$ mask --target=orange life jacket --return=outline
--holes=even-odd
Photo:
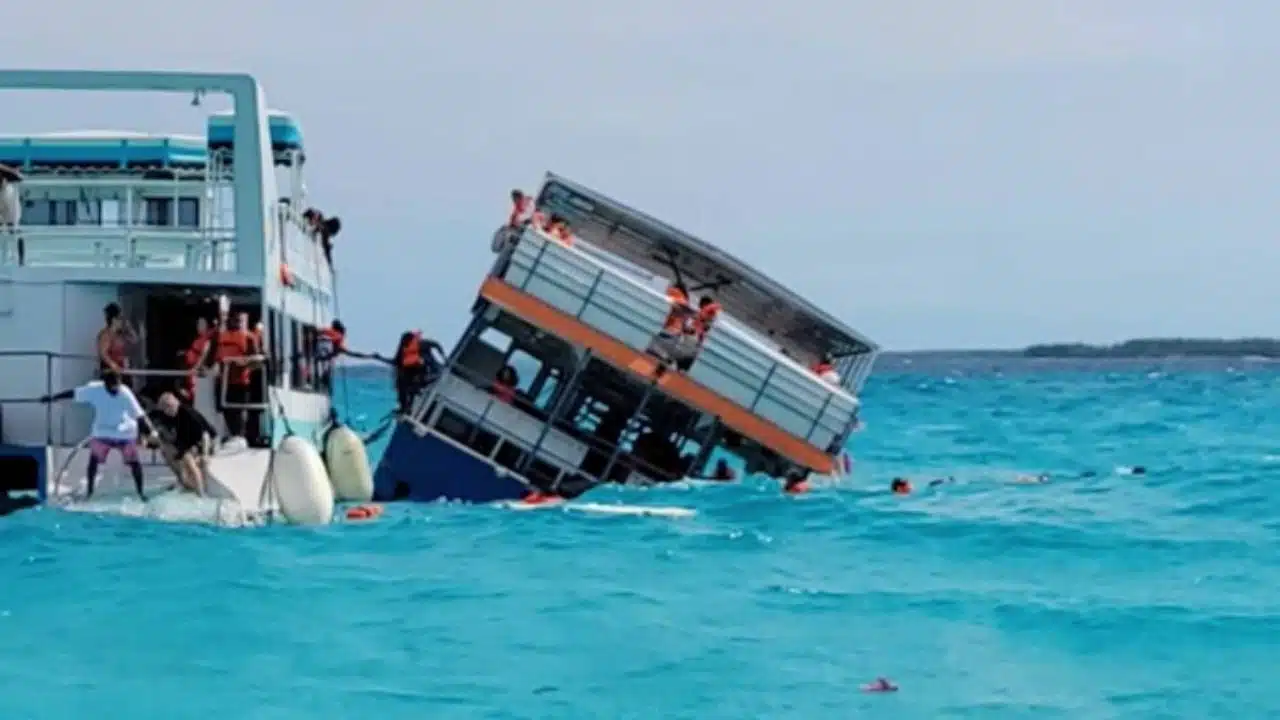
[[[345,334],[330,327],[321,329],[318,334],[318,342],[317,355],[318,359],[325,360],[332,359],[345,350]]]
[[[572,246],[574,242],[574,238],[571,232],[565,223],[561,222],[551,223],[548,229],[549,234],[555,239],[567,246]]]
[[[251,381],[252,370],[248,364],[230,364],[226,362],[231,359],[248,357],[254,354],[255,344],[251,333],[242,329],[224,330],[219,333],[218,344],[216,351],[216,360],[224,364],[224,371],[227,375],[227,383],[234,385],[248,385]]]
[[[704,307],[699,308],[695,321],[695,330],[699,343],[703,340],[706,334],[722,309],[719,303],[712,302]]]
[[[669,287],[666,293],[667,299],[672,306],[664,322],[663,331],[668,334],[676,335],[683,334],[690,325],[693,317],[692,308],[689,307],[687,294],[675,287]]]
[[[398,367],[405,369],[413,368],[425,365],[424,359],[421,353],[421,332],[415,332],[411,338],[401,347],[399,357],[399,363]]]
[[[208,330],[198,334],[194,339],[185,353],[185,364],[188,369],[194,369],[200,363],[204,356],[210,342],[212,331]]]
[[[494,395],[501,401],[505,403],[510,404],[514,402],[516,395],[516,387],[495,381],[491,389]]]

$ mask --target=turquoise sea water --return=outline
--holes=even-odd
[[[866,431],[854,437],[855,479],[793,500],[765,480],[718,488],[600,491],[598,498],[687,506],[701,513],[693,520],[509,512],[490,507],[396,506],[372,525],[228,530],[42,510],[0,519],[0,718],[1000,718],[1260,718],[1280,716],[1280,546],[1280,376],[1271,365],[1073,364],[945,359],[883,364],[864,394]],[[955,476],[956,483],[900,499],[884,492],[891,476]],[[376,418],[390,400],[384,383],[365,380],[350,388],[359,412]],[[884,674],[902,686],[897,694],[865,695],[858,686]],[[1018,472],[1057,473],[1043,487],[1006,484]],[[1146,476],[1117,474],[1114,468],[1141,464]]]

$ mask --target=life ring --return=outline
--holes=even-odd
[[[357,521],[374,520],[382,514],[383,509],[380,505],[372,504],[364,504],[351,507],[346,511],[345,516],[347,520]]]

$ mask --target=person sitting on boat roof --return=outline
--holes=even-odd
[[[562,244],[568,247],[572,247],[574,243],[574,237],[572,233],[568,222],[562,217],[553,213],[545,228],[546,233]]]
[[[827,383],[834,385],[838,385],[842,382],[839,373],[835,370],[834,360],[830,353],[824,353],[816,364],[812,366],[811,370]]]
[[[127,372],[129,365],[129,349],[137,340],[137,335],[123,316],[120,306],[113,301],[104,307],[105,326],[98,332],[96,343],[99,366],[99,373],[113,372],[122,375]]]
[[[90,455],[86,471],[87,489],[86,500],[92,497],[100,464],[106,460],[112,450],[118,451],[131,471],[138,496],[145,501],[143,469],[139,458],[137,441],[140,427],[147,433],[149,445],[158,445],[159,437],[131,389],[122,384],[121,375],[113,371],[105,371],[101,379],[51,396],[42,396],[39,402],[48,403],[69,398],[78,403],[90,405],[94,412],[88,444]]]
[[[205,487],[202,459],[211,453],[212,444],[218,432],[207,419],[192,406],[180,403],[173,393],[164,393],[159,398],[156,409],[148,415],[154,424],[167,430],[169,442],[162,445],[162,452],[181,485],[188,490],[203,496]]]
[[[500,401],[509,404],[515,403],[519,377],[517,372],[511,365],[504,365],[498,372],[491,387],[492,394]]]

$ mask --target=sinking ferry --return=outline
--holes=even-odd
[[[523,220],[516,192],[517,212],[493,237],[497,263],[481,284],[469,325],[398,424],[374,474],[375,500],[494,502],[544,497],[573,498],[603,483],[655,484],[716,475],[713,469],[727,453],[748,473],[768,475],[795,486],[811,476],[839,475],[848,471],[844,448],[858,424],[859,393],[879,352],[875,343],[744,262],[707,243],[599,193],[556,175],[548,175]],[[712,321],[685,334],[681,330],[709,303],[719,311]]]
[[[329,360],[317,355],[317,335],[334,316],[334,275],[306,217],[305,147],[299,122],[287,113],[268,110],[262,89],[251,76],[193,73],[2,70],[0,90],[179,92],[202,133],[161,135],[122,131],[81,131],[0,136],[0,406],[0,500],[18,493],[33,493],[42,501],[70,507],[84,496],[90,409],[67,402],[49,404],[32,401],[95,380],[101,363],[96,342],[108,305],[119,309],[131,336],[121,344],[127,379],[144,404],[189,382],[195,406],[225,434],[228,412],[257,418],[257,430],[223,447],[207,461],[207,493],[258,516],[281,515],[294,522],[324,523],[332,517],[335,495],[316,446],[328,441],[347,470],[358,466],[348,446],[354,433],[332,430]],[[254,357],[226,358],[196,368],[182,359],[202,324],[224,322],[237,317],[245,330],[261,326]],[[149,494],[174,485],[174,474],[157,453],[145,460]],[[253,387],[239,395],[228,392],[226,362],[253,362]],[[107,476],[115,476],[121,493],[132,494],[132,484],[111,459],[96,495],[111,494]],[[201,101],[218,93],[231,96],[233,111],[209,115]]]

